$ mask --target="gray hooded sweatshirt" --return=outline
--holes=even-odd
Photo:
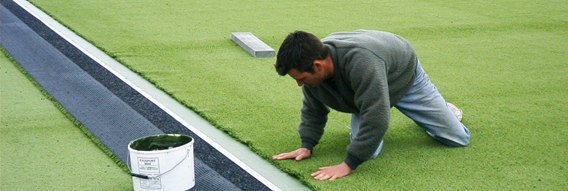
[[[390,113],[390,108],[398,102],[412,86],[415,78],[415,71],[417,59],[416,54],[411,44],[400,36],[387,32],[364,30],[359,30],[352,32],[333,33],[320,40],[329,48],[334,68],[334,77],[323,82],[318,88],[304,84],[302,88],[304,95],[301,111],[301,120],[298,129],[302,142],[302,147],[311,150],[317,145],[323,133],[329,111],[328,107],[341,112],[361,114],[361,121],[359,132],[347,148],[347,155],[343,161],[353,170],[359,165],[370,158],[378,147],[389,125]]]

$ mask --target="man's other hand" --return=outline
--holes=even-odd
[[[292,159],[292,158],[298,161],[307,158],[311,155],[311,151],[305,148],[300,148],[296,150],[291,152],[279,154],[272,157],[274,161],[275,160]]]
[[[332,181],[338,178],[340,178],[346,176],[351,173],[351,169],[344,161],[340,164],[335,166],[323,167],[319,168],[319,171],[316,172],[311,174],[312,177],[317,180],[328,180]]]

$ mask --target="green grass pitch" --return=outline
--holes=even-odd
[[[318,190],[523,190],[531,189],[554,190],[566,189],[568,184],[568,127],[567,105],[568,55],[568,2],[555,0],[545,1],[466,0],[462,1],[433,0],[407,1],[384,0],[380,1],[277,1],[133,0],[116,1],[112,0],[32,0],[30,1],[79,34],[186,105],[194,110],[268,160],[273,155],[295,149],[301,144],[295,129],[298,123],[301,91],[290,77],[279,77],[273,69],[274,58],[254,58],[230,40],[230,32],[251,32],[277,51],[285,35],[295,30],[304,30],[323,37],[332,32],[365,29],[389,31],[403,36],[413,44],[423,67],[447,101],[454,103],[464,111],[464,123],[471,131],[471,145],[464,148],[448,148],[428,137],[418,126],[398,112],[394,112],[385,140],[383,151],[377,159],[366,162],[350,175],[335,181],[316,182],[309,175],[319,167],[337,164],[343,160],[348,140],[349,115],[335,112],[331,114],[324,136],[310,159],[300,162],[290,160],[273,162],[277,167],[295,176],[311,188]]]

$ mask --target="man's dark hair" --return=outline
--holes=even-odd
[[[325,59],[328,55],[329,51],[327,47],[313,34],[302,31],[295,31],[287,36],[283,42],[279,50],[277,55],[277,59],[275,64],[275,68],[279,75],[283,76],[287,74],[289,70],[293,68],[298,70],[300,72],[309,72],[313,74],[315,72],[313,68],[313,62],[316,60],[321,60]]]

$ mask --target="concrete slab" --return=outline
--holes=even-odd
[[[251,33],[249,32],[233,32],[235,33],[231,33],[231,39],[250,54],[254,57],[274,57],[275,55],[275,50],[266,44]]]

